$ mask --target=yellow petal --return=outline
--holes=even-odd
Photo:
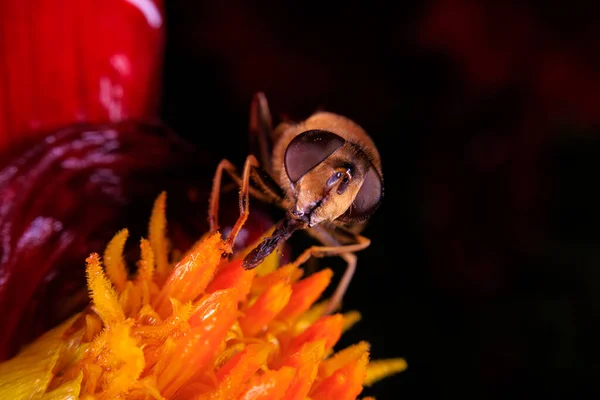
[[[81,383],[83,378],[83,373],[79,372],[78,376],[73,380],[62,384],[55,389],[44,394],[41,399],[44,400],[75,400],[80,398],[79,396],[81,387]]]
[[[66,343],[63,339],[65,333],[80,315],[76,315],[64,323],[46,333],[11,359],[0,364],[0,399],[8,399],[15,400],[41,398],[53,377],[53,370]]]

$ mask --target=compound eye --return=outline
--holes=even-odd
[[[336,134],[327,131],[319,130],[309,130],[298,135],[291,141],[286,150],[284,160],[284,165],[288,176],[291,182],[295,183],[308,172],[327,158],[338,149],[344,145],[345,140]]]
[[[345,222],[356,222],[363,221],[372,215],[381,202],[383,195],[383,180],[373,167],[371,167],[365,176],[363,183],[356,197],[348,211],[341,216],[338,220]]]

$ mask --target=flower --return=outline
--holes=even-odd
[[[303,278],[303,271],[290,264],[278,268],[279,253],[271,254],[255,271],[240,268],[245,249],[228,261],[222,259],[224,244],[218,232],[205,234],[183,255],[171,250],[166,235],[166,192],[155,200],[149,226],[148,238],[140,239],[140,257],[135,275],[129,276],[123,252],[129,233],[126,229],[119,231],[108,244],[102,257],[94,252],[86,260],[87,283],[91,302],[89,307],[43,335],[13,358],[0,364],[0,398],[35,398],[49,399],[68,398],[130,399],[306,399],[355,399],[362,391],[364,386],[407,367],[403,359],[369,362],[369,343],[361,342],[335,353],[333,348],[343,332],[360,319],[358,313],[323,315],[324,303],[315,303],[329,284],[333,272],[329,268]]]
[[[182,139],[164,125],[129,121],[120,123],[72,125],[52,132],[34,145],[3,159],[0,166],[0,316],[3,325],[0,340],[0,362],[13,356],[21,347],[85,307],[88,302],[85,271],[81,264],[90,253],[100,251],[117,231],[126,225],[132,236],[141,237],[147,232],[146,214],[161,189],[170,192],[169,229],[173,247],[187,250],[208,227],[205,212],[214,166],[219,160]],[[245,233],[236,244],[240,249],[247,246],[273,223],[255,201],[254,209],[244,227]],[[222,198],[222,226],[225,231],[232,224],[238,209],[238,198],[233,190]],[[137,258],[136,247],[126,252],[125,257],[132,266]]]

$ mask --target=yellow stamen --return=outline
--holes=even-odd
[[[86,259],[87,265],[86,271],[89,290],[94,309],[103,321],[105,325],[110,326],[122,321],[126,318],[119,302],[118,297],[111,283],[105,274],[100,263],[100,259],[98,254],[94,253]]]
[[[108,244],[104,253],[104,262],[106,274],[110,280],[115,286],[120,293],[124,290],[128,275],[127,270],[123,256],[122,256],[125,244],[129,234],[127,229],[123,229],[116,234]]]
[[[391,359],[371,361],[367,367],[367,374],[364,383],[365,386],[369,386],[378,381],[384,378],[389,376],[406,370],[407,366],[405,359],[401,358],[397,358],[395,359]]]
[[[156,276],[158,284],[162,284],[166,278],[169,270],[168,253],[168,243],[166,237],[166,228],[167,224],[166,219],[166,192],[162,191],[156,200],[153,207],[149,225],[149,241],[155,258],[156,266]]]
[[[109,350],[105,355],[106,359],[106,363],[110,369],[105,375],[103,388],[106,392],[105,397],[111,399],[117,398],[121,394],[126,393],[132,388],[144,369],[144,355],[136,340],[130,334],[130,326],[125,324],[114,327],[107,341],[106,345]]]
[[[343,332],[347,331],[360,321],[362,317],[360,313],[357,311],[350,311],[348,312],[343,314],[344,319],[343,328]]]
[[[320,368],[320,375],[324,377],[329,377],[337,370],[350,362],[358,360],[361,356],[369,351],[370,347],[368,343],[363,341],[358,343],[338,352],[330,358],[322,362]]]

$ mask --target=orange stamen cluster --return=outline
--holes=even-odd
[[[313,399],[355,399],[363,391],[363,385],[407,368],[403,359],[380,362],[371,372],[369,362],[369,344],[362,342],[336,353],[332,351],[343,331],[357,321],[358,313],[323,315],[324,304],[315,304],[331,280],[332,272],[329,268],[302,279],[302,270],[290,265],[277,268],[278,254],[274,253],[257,269],[248,271],[241,268],[241,258],[223,262],[221,257],[225,244],[218,233],[208,235],[199,241],[176,263],[169,263],[169,245],[165,235],[165,196],[164,192],[156,201],[149,228],[149,239],[140,241],[140,258],[135,276],[130,276],[122,254],[128,235],[127,229],[120,231],[107,246],[103,259],[96,253],[88,257],[86,270],[92,307],[49,332],[13,359],[0,365],[0,398],[27,398],[37,394],[40,398],[149,399]]]

